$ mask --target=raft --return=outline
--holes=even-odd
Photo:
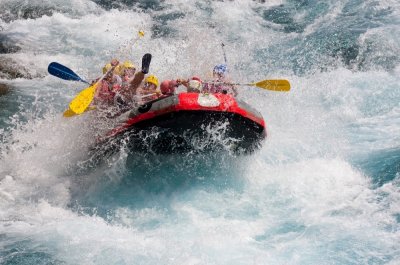
[[[130,150],[138,152],[148,152],[156,154],[163,154],[197,152],[229,151],[235,154],[250,154],[259,148],[266,137],[266,127],[265,122],[261,114],[248,104],[228,94],[179,93],[175,95],[165,96],[157,99],[135,108],[130,109],[119,116],[117,125],[103,136],[97,140],[97,145],[118,148],[123,144]]]

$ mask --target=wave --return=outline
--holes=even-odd
[[[178,1],[93,1],[78,0],[65,3],[61,1],[2,1],[0,42],[8,47],[20,47],[0,55],[27,68],[32,78],[23,77],[0,80],[10,86],[9,93],[0,96],[0,236],[2,243],[0,262],[87,264],[134,263],[152,264],[213,263],[323,264],[328,261],[340,264],[395,264],[400,257],[399,250],[399,157],[400,113],[398,4],[390,1],[299,1],[198,1],[194,3]],[[223,62],[221,42],[225,45],[231,79],[242,83],[274,78],[286,78],[293,84],[290,93],[276,93],[252,87],[241,87],[239,97],[261,112],[267,124],[268,137],[262,149],[247,158],[227,155],[142,156],[125,149],[95,165],[87,151],[94,138],[88,115],[66,120],[61,115],[68,103],[85,85],[59,80],[46,74],[47,65],[54,60],[65,64],[85,79],[93,79],[100,75],[102,66],[117,54],[121,60],[131,58],[137,65],[143,53],[152,52],[153,58],[150,70],[161,79],[188,77],[195,73],[207,79],[214,64]],[[139,29],[145,30],[145,37],[131,45]]]

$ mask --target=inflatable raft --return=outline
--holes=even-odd
[[[245,102],[235,99],[232,95],[224,94],[181,93],[176,95],[166,96],[127,111],[119,116],[117,125],[103,137],[99,138],[97,142],[98,146],[118,147],[123,144],[133,151],[148,152],[159,154],[197,152],[227,150],[236,154],[248,154],[259,148],[266,135],[265,123],[261,114]]]

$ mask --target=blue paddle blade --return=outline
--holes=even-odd
[[[88,82],[82,79],[75,73],[70,69],[67,67],[56,62],[53,62],[49,64],[48,68],[48,72],[52,75],[60,78],[66,80],[79,81],[90,84]]]

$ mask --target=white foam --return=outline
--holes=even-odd
[[[87,126],[89,115],[66,120],[60,116],[68,102],[84,85],[58,80],[54,77],[32,80],[13,80],[26,108],[10,122],[15,126],[3,144],[0,165],[0,201],[1,231],[16,242],[26,237],[41,246],[54,257],[69,264],[108,264],[117,262],[130,264],[142,259],[144,264],[202,264],[206,263],[225,264],[320,264],[330,260],[337,263],[368,263],[367,257],[399,256],[395,249],[399,242],[398,224],[394,216],[398,214],[399,188],[396,180],[376,189],[371,188],[370,177],[350,164],[348,156],[357,156],[365,151],[398,148],[399,122],[398,67],[391,73],[377,71],[357,72],[342,68],[300,77],[284,70],[278,72],[268,69],[268,64],[253,54],[258,49],[285,42],[294,36],[284,35],[264,26],[252,8],[263,4],[235,2],[210,2],[215,11],[208,16],[188,2],[179,7],[192,14],[166,23],[178,32],[166,38],[151,38],[152,14],[129,11],[89,12],[77,17],[61,14],[30,20],[19,20],[7,24],[7,33],[13,32],[24,49],[11,57],[24,64],[37,65],[44,71],[48,62],[57,61],[65,64],[85,78],[96,77],[104,63],[140,29],[144,28],[146,35],[136,45],[131,55],[138,66],[144,52],[153,53],[151,68],[161,78],[187,77],[194,74],[207,75],[214,64],[223,61],[220,43],[225,41],[231,77],[244,83],[252,80],[283,78],[290,80],[293,89],[288,93],[277,93],[253,87],[241,87],[240,97],[262,112],[267,124],[268,136],[263,148],[252,156],[236,161],[248,166],[239,177],[236,168],[225,166],[223,173],[232,177],[225,183],[207,184],[222,176],[210,169],[194,174],[201,179],[193,183],[188,166],[177,172],[187,179],[187,184],[174,187],[169,167],[153,176],[128,167],[125,153],[86,173],[77,173],[82,160],[88,159],[84,151],[94,138]],[[150,203],[117,201],[107,197],[108,188],[117,190],[125,185],[141,192],[137,198]],[[149,175],[169,187],[158,191],[147,191],[144,186]],[[312,31],[326,19],[337,16],[336,9],[306,29]],[[86,214],[96,212],[96,207],[105,207],[106,214]],[[213,23],[217,27],[211,30],[207,22]],[[143,179],[129,178],[144,174]],[[27,118],[26,122],[19,121],[21,116]],[[264,6],[282,3],[275,1]],[[232,12],[225,12],[226,4]]]

